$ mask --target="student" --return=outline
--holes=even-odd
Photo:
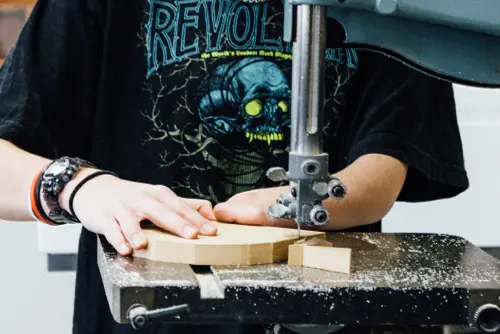
[[[134,332],[129,326],[115,324],[111,317],[96,262],[96,234],[103,234],[122,255],[147,245],[140,228],[140,222],[146,220],[186,238],[216,234],[216,221],[249,224],[288,225],[268,218],[265,211],[288,187],[270,182],[264,174],[272,166],[287,166],[287,150],[290,141],[291,45],[282,40],[282,2],[276,0],[260,4],[248,4],[238,0],[186,1],[133,0],[39,0],[0,72],[0,219],[26,221],[34,216],[40,221],[59,205],[65,214],[52,219],[64,223],[74,221],[83,225],[79,251],[74,314],[74,334],[171,333],[265,333],[265,326],[224,325],[214,326],[164,325]],[[468,188],[451,84],[424,75],[380,54],[339,48],[330,39],[326,53],[325,149],[330,155],[331,172],[340,177],[347,186],[348,195],[344,200],[324,202],[332,217],[328,230],[379,231],[381,220],[396,201],[424,201],[454,197]],[[330,21],[328,32],[333,35],[335,26]],[[49,185],[59,181],[61,191]],[[64,182],[63,173],[68,173],[69,182]],[[107,171],[94,176],[97,170]]]

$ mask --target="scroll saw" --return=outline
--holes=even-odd
[[[279,167],[269,169],[267,174],[272,181],[290,181],[290,193],[282,195],[269,210],[270,215],[276,218],[295,219],[298,226],[325,225],[329,222],[328,212],[321,204],[326,198],[343,199],[347,191],[342,181],[331,175],[328,166],[328,154],[322,151],[322,139],[324,98],[326,27],[327,16],[335,18],[344,29],[342,45],[383,53],[427,74],[440,79],[471,86],[500,88],[500,5],[497,0],[290,0],[285,4],[284,40],[294,42],[293,55],[291,121],[291,150],[289,154],[289,171]],[[296,33],[293,37],[295,15]]]
[[[155,323],[205,323],[286,324],[289,329],[302,333],[330,333],[342,325],[377,328],[386,333],[441,333],[500,332],[500,262],[465,240],[457,237],[432,234],[390,234],[335,233],[328,236],[336,245],[353,249],[353,275],[344,275],[307,268],[293,268],[281,263],[248,267],[194,266],[120,257],[101,237],[98,247],[98,263],[114,320],[139,329]],[[477,87],[500,88],[500,4],[495,0],[290,0],[285,3],[284,39],[294,43],[292,82],[291,148],[288,171],[281,168],[270,168],[267,175],[273,181],[290,181],[290,193],[282,195],[268,211],[273,217],[294,219],[299,227],[328,224],[329,217],[321,202],[329,197],[341,200],[348,190],[340,179],[329,176],[328,155],[322,151],[322,138],[326,29],[327,17],[335,18],[343,28],[345,47],[369,50],[385,54],[431,76],[455,83]]]

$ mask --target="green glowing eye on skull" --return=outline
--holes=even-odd
[[[278,107],[285,113],[288,112],[288,106],[286,102],[285,101],[281,101],[278,103]]]
[[[249,101],[245,106],[245,111],[249,116],[253,116],[253,117],[257,116],[261,113],[262,109],[262,102],[260,101],[261,100],[256,99]]]

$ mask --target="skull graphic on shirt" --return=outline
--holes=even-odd
[[[203,93],[199,103],[198,114],[206,129],[215,137],[230,134],[241,134],[248,142],[259,141],[269,144],[276,141],[282,141],[285,136],[285,132],[290,126],[290,115],[289,108],[291,92],[287,79],[281,69],[275,64],[262,58],[250,57],[219,66],[202,84],[201,89]]]

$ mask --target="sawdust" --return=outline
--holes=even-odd
[[[379,235],[359,234],[358,239],[373,246],[355,250],[354,265],[353,272],[349,275],[335,273],[306,268],[295,267],[279,264],[243,268],[217,267],[215,273],[224,284],[241,287],[264,288],[274,288],[285,287],[290,290],[332,291],[340,288],[366,291],[383,288],[402,291],[411,290],[424,293],[432,289],[455,289],[457,294],[462,293],[462,289],[480,288],[493,285],[500,286],[500,262],[478,249],[468,244],[466,240],[456,237],[419,234],[406,236],[402,239],[392,235]]]
[[[313,269],[289,266],[283,263],[267,265],[243,267],[226,266],[214,268],[214,273],[223,285],[232,289],[265,289],[271,290],[285,288],[292,292],[312,292],[327,296],[331,293],[348,296],[357,291],[372,291],[383,288],[389,291],[408,291],[415,294],[427,293],[431,290],[447,290],[442,295],[442,302],[447,303],[446,296],[456,294],[460,299],[464,289],[493,288],[500,289],[500,262],[459,237],[419,234],[409,235],[375,234],[349,234],[345,237],[340,233],[332,241],[337,247],[353,247],[353,270],[350,275],[335,273]],[[161,264],[153,262],[106,256],[104,266],[113,284],[120,287],[152,287],[156,286],[181,287],[197,287],[197,281],[189,266],[183,265]],[[438,291],[436,297],[441,298]]]
[[[197,282],[192,273],[182,266],[167,266],[167,272],[165,265],[158,264],[151,266],[141,260],[137,261],[127,258],[116,256],[107,257],[106,263],[108,278],[113,284],[119,287],[159,287],[163,286],[167,287],[197,287]]]

